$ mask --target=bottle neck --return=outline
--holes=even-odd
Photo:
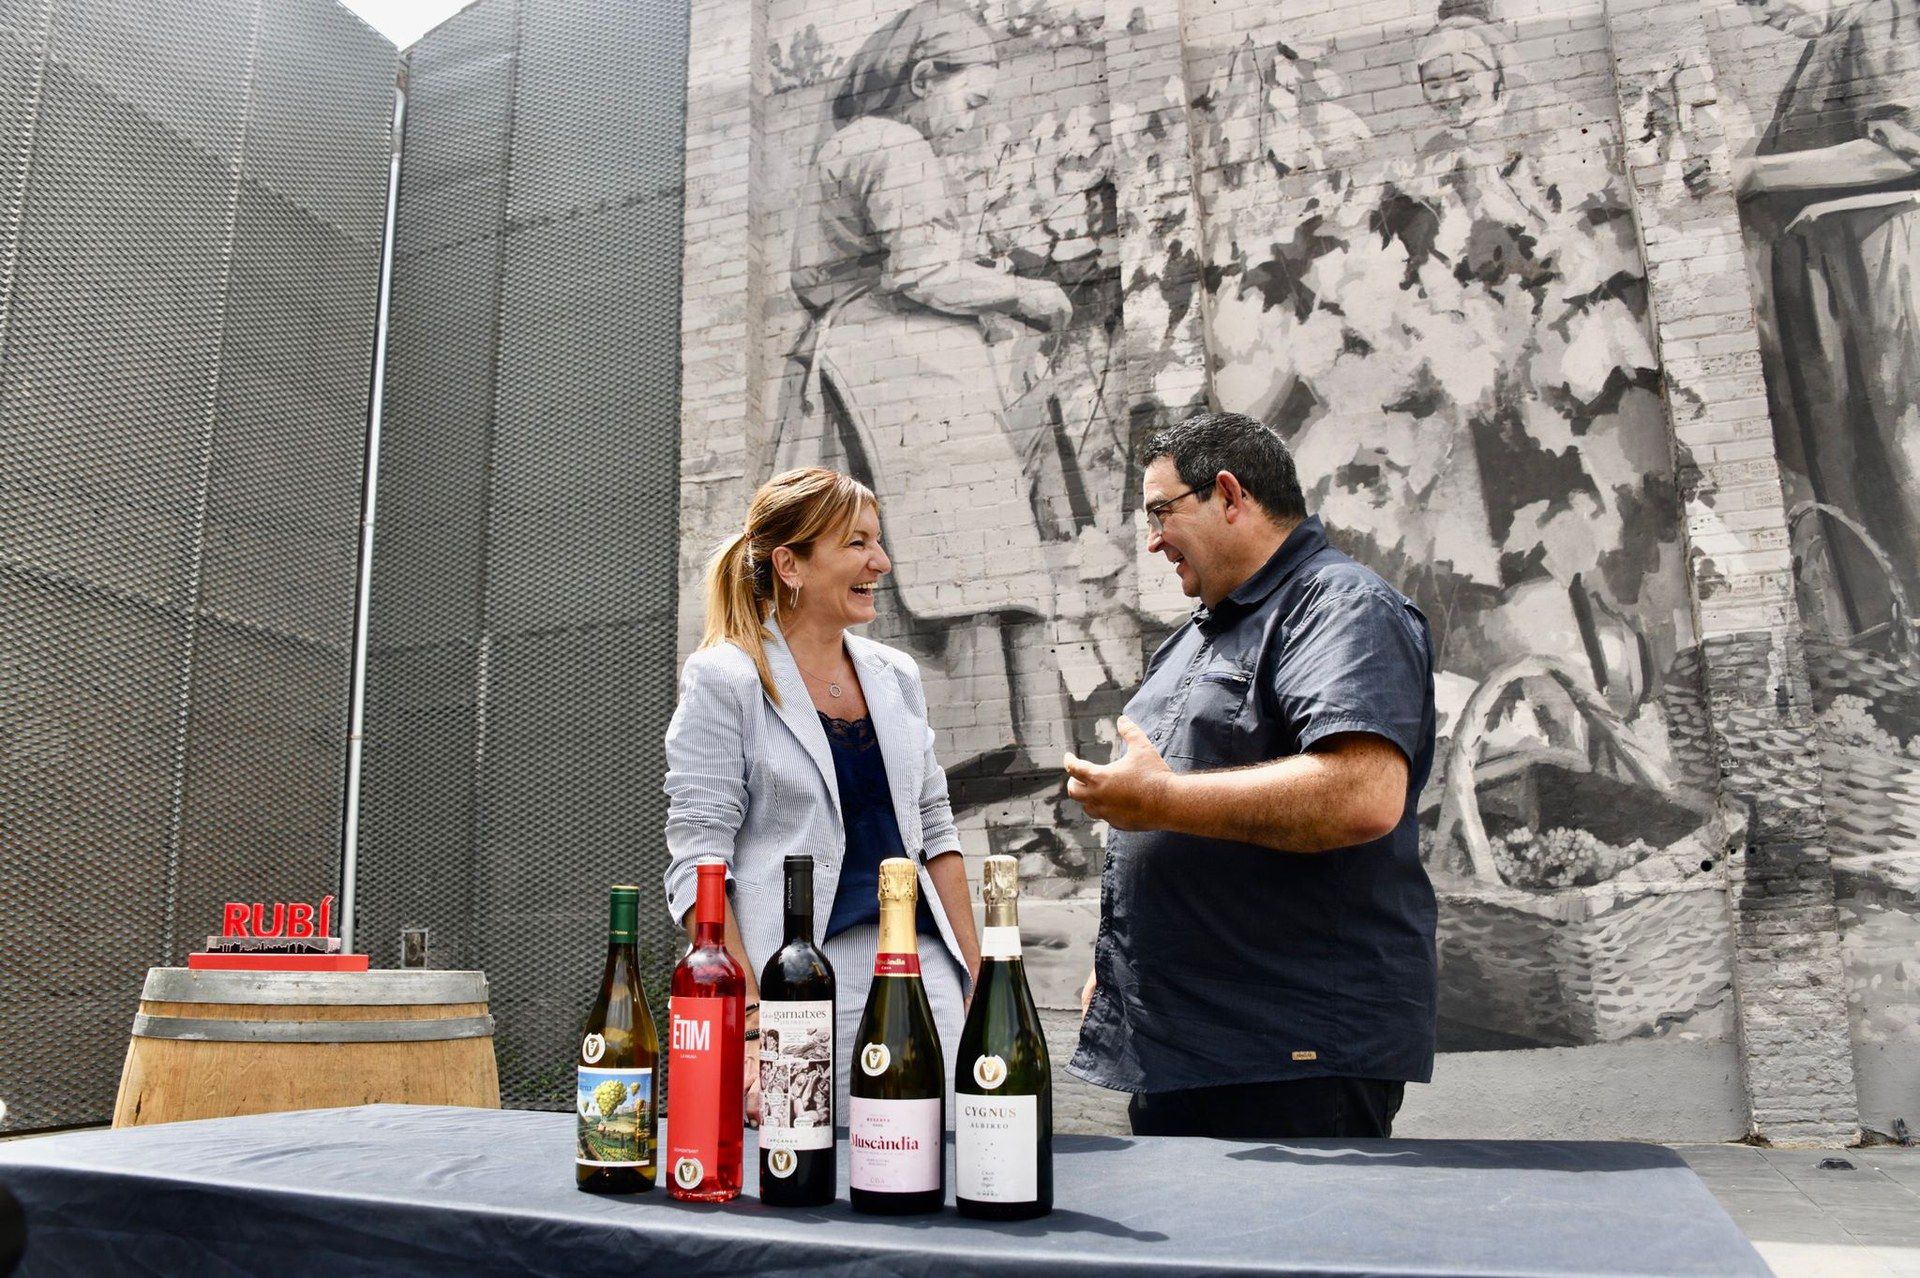
[[[634,945],[637,940],[637,894],[615,892],[611,901],[608,945],[610,953],[621,948]]]
[[[909,900],[882,900],[880,904],[879,934],[875,970],[876,975],[919,976],[919,967],[915,918],[915,901]]]
[[[813,866],[808,863],[787,866],[785,881],[783,945],[802,940],[812,941],[813,932]]]
[[[696,947],[724,946],[725,879],[722,873],[702,873],[698,880],[695,910],[695,928],[693,943]]]
[[[985,923],[981,938],[981,956],[983,961],[1020,959],[1022,955],[1016,900],[988,901],[985,908]]]

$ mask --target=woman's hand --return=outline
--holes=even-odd
[[[1030,323],[1050,332],[1064,329],[1073,317],[1073,304],[1064,291],[1053,283],[1043,280],[1026,280],[1018,304],[1018,314]]]

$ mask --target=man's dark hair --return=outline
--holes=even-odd
[[[1223,470],[1232,473],[1246,492],[1274,519],[1284,522],[1305,519],[1307,510],[1294,459],[1288,447],[1262,423],[1242,413],[1200,413],[1185,421],[1153,432],[1144,443],[1140,461],[1144,468],[1163,456],[1171,459],[1183,483],[1191,489],[1210,482]]]

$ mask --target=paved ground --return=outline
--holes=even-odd
[[[1920,1278],[1920,1148],[1879,1147],[1833,1151],[1765,1149],[1742,1145],[1700,1145],[1676,1147],[1781,1278]],[[1850,1162],[1852,1170],[1819,1168],[1823,1158]]]

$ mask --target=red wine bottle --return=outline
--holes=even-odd
[[[785,857],[784,944],[769,958],[760,981],[760,1194],[766,1205],[786,1207],[821,1206],[833,1202],[837,1188],[835,1124],[835,977],[830,964],[814,940],[813,859],[805,854]]]
[[[743,1086],[745,973],[724,946],[725,866],[719,861],[699,863],[693,945],[675,968],[671,983],[666,1166],[670,1196],[687,1201],[723,1202],[740,1194],[743,1181]]]

